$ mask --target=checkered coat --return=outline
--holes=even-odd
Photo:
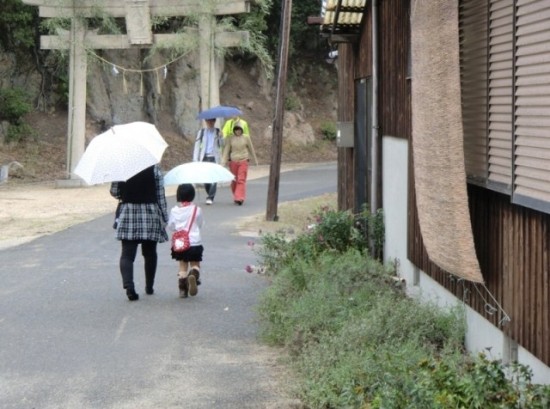
[[[168,236],[165,229],[168,218],[167,206],[163,181],[163,177],[159,167],[155,165],[154,170],[156,185],[156,189],[157,203],[122,203],[118,224],[116,231],[116,239],[121,240],[151,240],[161,243],[168,240]],[[111,195],[117,199],[121,199],[121,191],[119,186],[119,182],[112,182],[110,190]]]

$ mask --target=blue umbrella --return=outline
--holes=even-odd
[[[203,111],[198,114],[197,119],[206,119],[225,118],[237,116],[242,115],[242,111],[235,107],[231,106],[224,106],[220,105],[220,106],[213,107]]]

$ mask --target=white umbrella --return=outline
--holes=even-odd
[[[189,162],[175,167],[164,175],[164,185],[177,185],[185,183],[198,184],[206,184],[232,181],[234,179],[234,175],[224,167],[218,164],[211,162]]]
[[[168,145],[154,125],[146,122],[134,122],[126,124],[114,126],[107,131],[93,138],[73,172],[90,185],[116,181],[124,181],[150,166],[159,163],[164,151]]]

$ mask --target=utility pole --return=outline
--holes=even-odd
[[[273,124],[272,143],[272,151],[268,190],[266,217],[266,221],[278,221],[278,217],[277,212],[280,175],[280,169],[282,153],[282,137],[284,114],[284,107],[286,92],[288,57],[289,41],[292,6],[292,0],[282,0],[281,5],[281,20],[280,31],[279,56],[277,75],[277,81],[275,111],[275,116]]]

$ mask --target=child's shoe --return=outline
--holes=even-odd
[[[197,283],[197,279],[195,274],[193,274],[194,269],[192,269],[187,278],[188,281],[189,295],[194,296],[198,293]]]
[[[179,297],[182,298],[188,298],[189,288],[188,278],[179,278],[178,282],[179,292]]]
[[[200,269],[197,267],[192,267],[189,273],[189,275],[194,275],[196,280],[196,284],[199,285],[201,285],[200,276]]]

